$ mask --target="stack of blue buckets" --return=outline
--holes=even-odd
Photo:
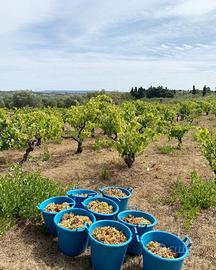
[[[93,269],[98,270],[120,270],[127,252],[132,255],[143,255],[143,270],[180,270],[186,257],[188,256],[190,247],[192,243],[191,239],[188,237],[181,239],[177,236],[168,232],[153,230],[158,220],[152,215],[143,211],[127,209],[129,199],[132,194],[132,188],[125,188],[113,186],[107,186],[99,190],[102,196],[94,190],[80,189],[74,189],[67,192],[67,196],[59,196],[50,198],[42,202],[38,207],[39,210],[42,214],[44,222],[47,228],[48,233],[58,238],[58,247],[61,252],[68,256],[76,256],[82,254],[90,244],[91,250],[91,260]],[[92,236],[92,232],[96,227],[111,226],[124,233],[128,240],[123,243],[115,245],[106,244],[98,241]],[[76,215],[84,215],[89,217],[92,222],[90,226],[86,225],[86,227],[73,230],[65,228],[59,225],[62,218],[65,213],[73,213]],[[151,241],[156,241],[163,244],[168,247],[172,248],[179,256],[174,259],[168,259],[157,256],[148,250],[146,246]],[[100,214],[89,209],[88,203],[97,199],[99,201],[104,201],[113,206],[113,214]],[[138,225],[134,225],[126,222],[122,219],[128,215],[132,215],[136,217],[143,217],[152,223],[144,226]],[[56,203],[60,204],[64,202],[69,203],[71,207],[58,213],[54,212],[48,212],[45,210],[47,205],[51,203]],[[123,191],[128,196],[121,198],[117,198],[106,194],[106,190],[111,188],[117,188]],[[85,194],[85,196],[80,196],[77,194]]]

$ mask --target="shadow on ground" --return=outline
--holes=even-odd
[[[91,267],[90,252],[90,248],[88,248],[86,252],[79,256],[75,257],[71,257],[63,255],[62,253],[58,251],[57,243],[57,239],[43,233],[42,232],[41,227],[37,226],[30,225],[26,225],[21,234],[21,238],[25,245],[31,249],[31,256],[33,256],[35,260],[43,264],[47,267],[52,269],[71,270],[89,270],[94,269]],[[131,256],[127,255],[122,269],[127,270],[142,270],[142,260],[141,256]]]

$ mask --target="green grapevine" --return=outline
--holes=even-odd
[[[26,153],[21,161],[21,164],[26,161],[30,152],[34,150],[35,146],[40,146],[42,141],[47,142],[45,141],[55,140],[61,137],[63,122],[60,116],[61,115],[57,116],[53,114],[47,113],[41,110],[41,111],[36,110],[31,111],[27,109],[22,110],[17,110],[13,112],[7,120],[7,125],[4,130],[2,138],[2,145],[4,145],[4,148],[23,148],[27,147]]]
[[[178,144],[177,148],[180,149],[181,149],[182,143],[183,138],[186,133],[191,129],[191,126],[182,124],[173,124],[170,129],[168,133],[168,135],[169,139],[174,138],[176,138],[178,140]]]
[[[216,176],[216,132],[212,132],[207,129],[199,129],[197,133],[195,135],[197,139],[200,143],[201,144],[201,148],[212,169]]]

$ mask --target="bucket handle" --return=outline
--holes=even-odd
[[[99,195],[96,193],[89,193],[88,195],[88,199],[90,197],[95,197]]]
[[[115,197],[114,197],[111,199],[119,205],[121,201],[119,201],[121,200]]]
[[[87,206],[82,202],[81,203],[81,204],[86,210]]]
[[[189,250],[191,246],[193,242],[192,243],[192,239],[188,236],[184,236],[186,237],[182,240],[186,245],[188,249],[189,247]],[[188,245],[187,243],[188,241]]]
[[[69,203],[68,204],[72,207],[76,204],[73,202]]]
[[[66,193],[68,197],[72,197],[75,202],[76,202],[77,197],[70,194],[70,191],[67,191]]]
[[[90,193],[87,198],[93,198],[102,197],[96,193]]]
[[[103,192],[105,188],[106,187],[102,187],[98,189],[100,193],[104,194],[103,193]]]
[[[90,227],[89,223],[85,223],[85,226],[83,230],[88,234],[89,234],[89,227]]]
[[[68,191],[70,190],[66,191],[66,195],[69,196],[70,195],[70,191]]]
[[[36,207],[41,213],[41,209],[39,205],[37,205]]]
[[[76,231],[79,232],[84,232],[85,231],[88,235],[89,231],[89,228],[90,226],[87,222],[85,223],[83,228],[77,228]]]
[[[142,246],[140,236],[138,235],[136,235],[136,239],[140,246]]]
[[[133,188],[132,187],[128,187],[126,188],[131,194],[133,192]]]
[[[134,238],[135,235],[135,237],[137,242],[140,248],[142,249],[143,245],[142,246],[141,238],[137,230],[137,227],[133,227],[132,229],[133,229],[132,233]]]
[[[142,247],[142,243],[139,235],[137,231],[137,229],[138,228],[134,227],[135,235],[137,242],[140,247],[141,249]]]
[[[132,229],[132,233],[136,236],[138,235],[137,227],[133,227]]]
[[[137,235],[138,237],[139,235],[137,228],[138,228],[142,227],[140,228],[147,227],[147,224],[144,225],[146,226],[141,226],[137,225],[134,227],[132,227],[132,231],[133,235],[135,235],[137,239]]]
[[[138,228],[145,228],[149,225],[145,224],[141,225],[139,224],[137,224],[132,228],[134,232],[131,233],[135,233],[133,234],[138,235],[137,227]]]
[[[136,226],[139,228],[145,228],[149,225],[147,224],[141,224],[143,225],[139,224]]]

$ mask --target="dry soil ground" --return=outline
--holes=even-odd
[[[187,234],[193,238],[193,245],[189,256],[185,263],[184,270],[216,270],[216,207],[202,212],[188,232],[184,231],[181,221],[176,219],[176,209],[164,203],[164,198],[170,195],[170,190],[176,181],[180,179],[185,182],[189,181],[191,172],[195,170],[199,174],[205,178],[212,178],[213,174],[206,160],[203,156],[197,144],[193,139],[192,134],[188,134],[184,141],[184,146],[181,151],[177,150],[169,154],[161,155],[156,146],[166,144],[166,138],[161,138],[156,142],[149,145],[143,155],[137,158],[135,165],[132,169],[127,169],[125,165],[116,152],[105,149],[100,150],[96,152],[91,149],[92,140],[85,142],[84,152],[80,155],[74,155],[75,144],[69,140],[65,140],[62,144],[50,144],[49,147],[52,157],[49,161],[41,162],[42,151],[39,148],[33,155],[35,158],[25,164],[25,169],[35,170],[40,169],[42,174],[59,181],[71,181],[76,185],[80,187],[95,188],[105,185],[115,185],[132,186],[134,190],[130,204],[138,206],[138,208],[151,213],[157,217],[158,221],[157,229],[167,230],[182,236]],[[82,255],[76,258],[70,258],[65,256],[58,252],[56,240],[51,237],[43,235],[37,228],[30,225],[17,225],[15,228],[5,234],[1,240],[0,245],[0,270],[71,270],[91,269],[89,251]],[[7,169],[5,162],[9,161],[13,162],[19,160],[22,155],[22,151],[5,151],[0,154],[0,167],[1,173],[5,173]],[[142,257],[127,257],[122,269],[133,270],[142,269]],[[210,116],[201,118],[199,125],[215,128],[215,119]],[[103,180],[104,170],[109,176],[109,180]]]

